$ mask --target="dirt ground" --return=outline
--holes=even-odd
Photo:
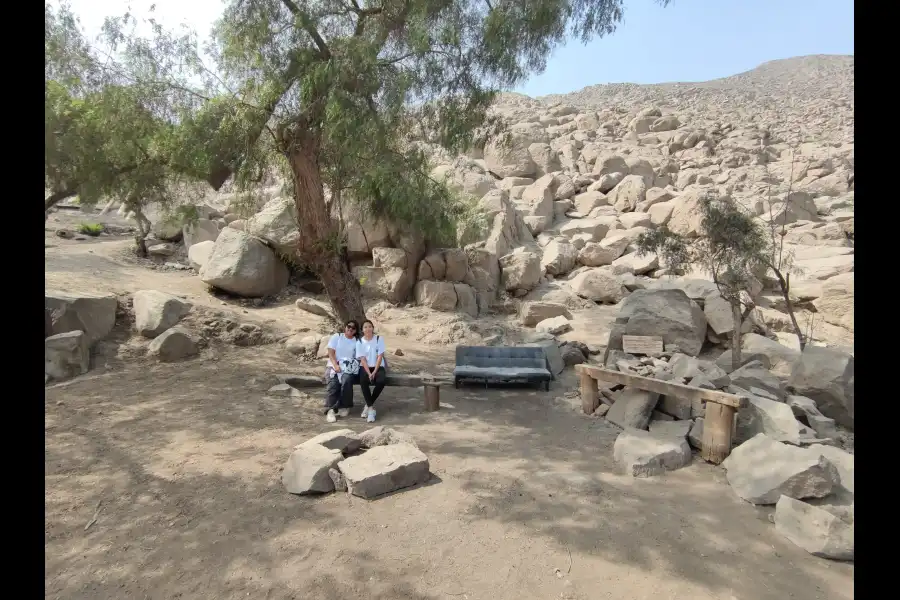
[[[524,389],[444,389],[441,412],[424,414],[420,390],[388,388],[379,401],[379,424],[410,432],[430,459],[433,478],[427,484],[368,502],[340,493],[314,498],[288,495],[280,483],[280,470],[293,445],[333,427],[367,428],[357,414],[332,426],[323,421],[319,391],[296,401],[265,396],[277,372],[319,372],[321,365],[301,364],[275,345],[246,348],[215,346],[195,360],[167,365],[126,357],[115,349],[128,336],[122,331],[108,342],[102,360],[86,376],[45,389],[46,598],[385,599],[546,599],[760,600],[853,598],[853,565],[816,559],[776,534],[765,510],[741,502],[728,487],[722,470],[699,461],[664,477],[636,480],[616,474],[611,458],[616,429],[604,421],[584,416],[564,393],[576,386],[570,373],[548,393]],[[123,239],[63,240],[47,233],[46,278],[47,288],[124,292],[154,288],[184,295],[194,302],[289,330],[315,327],[290,306],[248,308],[218,301],[190,272],[153,271],[125,258]],[[391,361],[396,371],[451,371],[454,346],[423,346],[413,339],[393,335],[388,341],[406,354]]]

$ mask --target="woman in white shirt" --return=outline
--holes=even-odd
[[[360,362],[359,376],[360,386],[366,403],[361,416],[370,423],[375,422],[376,412],[373,406],[385,386],[386,372],[386,360],[385,356],[386,348],[384,339],[374,334],[374,324],[366,319],[363,323],[363,334],[356,346],[356,356]],[[370,382],[375,384],[374,391],[370,391]]]
[[[325,376],[327,386],[325,408],[327,422],[332,423],[336,421],[336,416],[347,417],[353,406],[353,384],[358,380],[359,364],[356,348],[358,340],[358,324],[354,319],[346,323],[343,333],[335,333],[330,339],[327,347],[328,351],[328,360]]]

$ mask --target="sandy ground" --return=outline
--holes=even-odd
[[[46,597],[53,598],[456,599],[587,599],[720,600],[853,599],[853,565],[816,559],[776,534],[764,510],[743,503],[731,492],[720,469],[695,459],[692,466],[656,479],[635,480],[616,474],[610,455],[617,430],[604,421],[581,415],[564,393],[576,386],[570,373],[547,393],[523,389],[442,391],[442,411],[424,414],[420,391],[389,388],[379,401],[379,423],[411,433],[430,459],[433,478],[427,484],[368,502],[339,493],[317,498],[289,496],[280,484],[280,470],[293,445],[332,427],[367,428],[357,414],[332,426],[322,421],[319,392],[295,401],[265,396],[277,372],[318,372],[320,365],[299,364],[276,345],[250,348],[216,347],[196,359],[170,366],[119,357],[114,348],[129,336],[121,330],[108,342],[102,362],[83,378],[48,387],[45,396]],[[46,283],[51,288],[124,292],[150,288],[181,294],[196,302],[292,330],[303,326],[291,305],[253,308],[221,304],[191,273],[151,271],[124,256],[122,240],[63,241],[47,234]],[[452,370],[453,346],[421,346],[414,340],[393,337],[390,342],[406,352],[391,362],[397,371]]]

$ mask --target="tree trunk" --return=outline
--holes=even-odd
[[[341,254],[342,241],[339,235],[339,229],[332,219],[325,201],[323,185],[317,155],[319,145],[313,134],[305,134],[302,140],[294,140],[286,154],[292,169],[294,189],[294,199],[297,210],[300,239],[298,246],[299,257],[322,282],[328,295],[335,313],[342,322],[354,319],[361,323],[366,318],[359,283],[350,271]]]
[[[737,370],[741,365],[741,337],[742,315],[740,301],[731,301],[733,324],[734,330],[732,336],[732,369]]]
[[[146,239],[151,230],[152,225],[148,218],[144,215],[140,207],[136,206],[133,210],[135,220],[138,226],[138,232],[135,236],[136,254],[142,258],[147,258],[148,254],[146,243]]]
[[[788,281],[778,269],[771,267],[778,280],[779,286],[794,330],[799,342],[801,350],[805,349],[806,340],[802,330],[797,322],[792,302],[790,298],[790,290]]]
[[[45,214],[51,208],[61,201],[73,196],[74,196],[78,193],[74,190],[57,190],[45,199]]]

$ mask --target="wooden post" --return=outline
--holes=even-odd
[[[580,373],[580,387],[582,406],[583,412],[588,415],[592,415],[599,405],[599,392],[598,381],[587,372]]]
[[[431,412],[438,411],[440,408],[439,394],[440,388],[438,385],[434,385],[424,384],[424,392],[425,412]]]
[[[734,425],[735,407],[707,401],[703,427],[703,433],[701,457],[705,460],[714,464],[720,464],[730,454],[732,443],[732,434]]]

